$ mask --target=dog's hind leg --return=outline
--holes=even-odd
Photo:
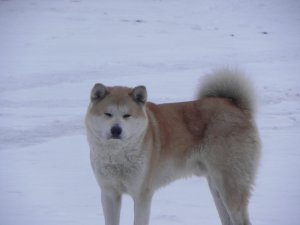
[[[250,186],[244,185],[238,182],[240,178],[233,176],[237,174],[228,174],[221,176],[220,175],[210,178],[214,189],[217,194],[217,200],[223,203],[217,203],[217,207],[223,224],[236,225],[251,225],[248,214],[248,201],[250,194]],[[231,222],[229,222],[229,217]],[[227,212],[227,215],[224,213]],[[221,208],[220,207],[221,204]],[[220,210],[221,209],[221,213]]]
[[[230,217],[224,204],[222,199],[221,198],[220,194],[212,180],[208,176],[207,180],[208,180],[209,187],[215,203],[217,209],[222,223],[222,225],[232,225],[230,218]]]

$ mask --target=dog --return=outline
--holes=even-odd
[[[99,83],[95,84],[91,91],[90,101],[85,120],[87,137],[90,148],[90,156],[92,168],[101,189],[101,199],[106,225],[119,225],[122,194],[128,194],[134,199],[134,225],[148,225],[150,216],[151,200],[155,190],[183,177],[196,176],[204,176],[208,181],[210,190],[223,225],[251,225],[248,213],[248,204],[255,178],[260,156],[260,140],[254,119],[255,107],[255,102],[252,88],[245,76],[237,71],[226,69],[220,69],[203,80],[197,99],[193,101],[176,103],[156,104],[147,101],[147,91],[145,86],[139,86],[132,88],[118,86],[112,87],[107,87]]]

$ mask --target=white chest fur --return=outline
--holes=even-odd
[[[141,152],[140,149],[128,146],[120,147],[105,145],[101,145],[91,149],[91,163],[99,184],[103,188],[107,188],[111,187],[118,190],[120,193],[126,192],[130,194],[134,194],[139,188],[142,183],[146,168],[146,158],[145,153]]]

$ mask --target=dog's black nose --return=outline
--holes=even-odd
[[[122,128],[120,126],[116,125],[111,128],[111,132],[112,138],[119,139],[120,139],[120,136],[122,132]]]

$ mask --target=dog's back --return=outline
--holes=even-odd
[[[147,105],[148,112],[158,126],[152,128],[157,137],[156,142],[160,143],[160,150],[158,158],[151,167],[161,168],[157,179],[162,185],[183,176],[196,175],[203,175],[207,178],[223,224],[250,224],[247,209],[248,202],[255,177],[260,155],[260,142],[254,120],[255,100],[252,88],[246,78],[238,72],[227,70],[220,70],[205,79],[202,84],[197,101],[156,105],[151,103]],[[169,160],[176,163],[168,164]]]

